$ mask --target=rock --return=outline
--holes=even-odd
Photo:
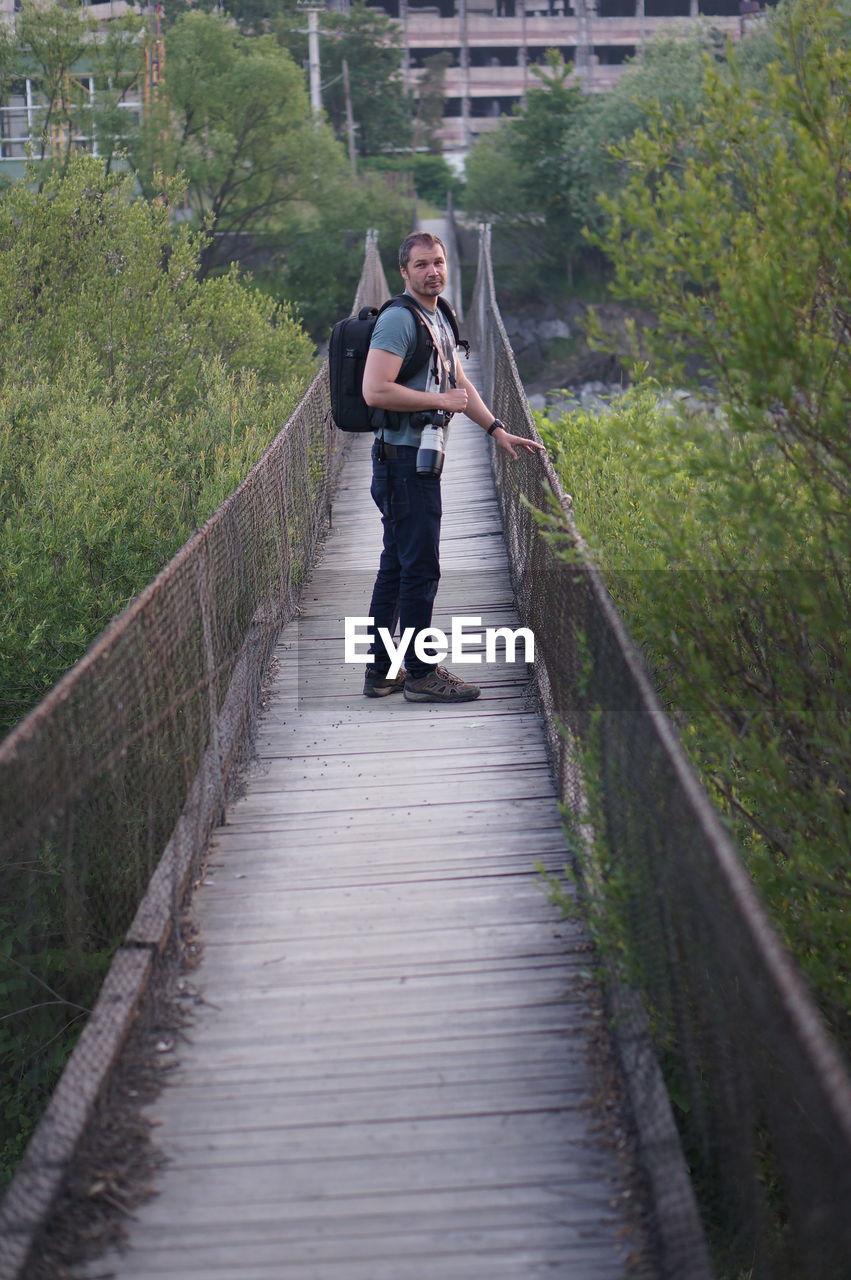
[[[588,310],[588,304],[576,299],[571,299],[564,305],[563,312],[568,321],[576,321],[584,318]]]
[[[551,319],[541,321],[537,327],[538,333],[541,339],[545,341],[551,341],[561,339],[567,339],[571,337],[571,330],[565,321],[560,319]]]
[[[531,409],[536,411],[543,412],[547,410],[546,397],[542,394],[536,394],[528,396],[528,403]]]

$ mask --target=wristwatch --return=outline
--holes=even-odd
[[[505,430],[505,425],[500,419],[495,419],[487,429],[487,433],[489,436],[493,434],[497,428],[501,428]]]

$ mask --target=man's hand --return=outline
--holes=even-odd
[[[512,459],[518,458],[517,449],[530,453],[537,451],[545,451],[545,445],[527,438],[510,434],[505,428],[497,428],[493,433],[495,443],[507,452]]]
[[[462,386],[446,391],[440,394],[440,408],[448,412],[463,412],[467,406],[468,394],[466,388]]]

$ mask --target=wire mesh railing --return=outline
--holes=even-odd
[[[3,1091],[0,1145],[14,1155],[14,1139],[51,1099],[0,1208],[0,1277],[16,1275],[81,1130],[157,953],[177,917],[189,876],[222,810],[229,777],[245,745],[275,636],[294,613],[301,583],[308,574],[326,521],[347,437],[327,429],[328,366],[319,371],[291,418],[241,485],[63,679],[0,745],[0,1087]],[[354,310],[379,303],[389,295],[374,236],[369,238]],[[53,1089],[73,1041],[77,1043],[58,1088]]]
[[[536,636],[536,669],[552,737],[557,779],[576,843],[591,851],[588,896],[603,899],[601,928],[610,930],[610,951],[629,958],[618,967],[625,986],[639,991],[650,1036],[667,1085],[717,1273],[734,1279],[839,1280],[851,1272],[851,1086],[843,1064],[797,971],[772,930],[747,873],[688,763],[598,572],[587,557],[560,481],[547,461],[525,456],[507,466],[497,450],[494,463],[520,616]],[[483,236],[475,298],[468,317],[487,377],[485,391],[496,414],[518,429],[535,430],[495,298],[487,230]],[[666,1270],[689,1279],[703,1273],[699,1246],[691,1259],[675,1222],[689,1210],[668,1187],[665,1213],[674,1224]],[[554,514],[559,537],[544,537],[533,509]],[[654,1143],[653,1117],[637,1116],[642,1146]],[[639,1026],[620,1026],[627,1040]]]

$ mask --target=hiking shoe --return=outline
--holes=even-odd
[[[404,689],[407,674],[403,667],[395,677],[390,677],[388,673],[377,672],[373,667],[366,667],[363,691],[363,696],[376,698],[385,696]]]
[[[419,679],[406,678],[404,689],[404,695],[407,700],[425,702],[457,702],[474,700],[479,697],[481,691],[479,687],[465,682],[445,667],[438,666],[434,671]]]

